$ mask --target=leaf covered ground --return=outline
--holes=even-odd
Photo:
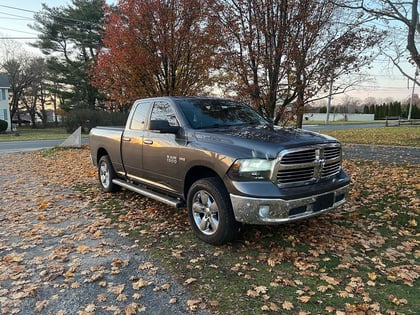
[[[115,194],[101,194],[96,183],[96,173],[89,160],[87,149],[79,150],[57,150],[8,156],[8,161],[2,162],[2,188],[0,215],[2,229],[0,233],[0,300],[3,313],[17,313],[29,304],[33,313],[45,312],[57,301],[66,301],[65,296],[79,287],[90,293],[93,286],[98,294],[67,302],[76,306],[71,314],[154,312],[145,303],[157,293],[165,293],[160,304],[177,306],[176,312],[208,312],[216,314],[325,314],[415,314],[420,308],[419,282],[420,272],[420,231],[419,227],[420,201],[419,164],[400,165],[358,160],[345,160],[344,167],[352,178],[352,187],[348,203],[337,211],[304,221],[276,227],[246,226],[238,242],[220,247],[214,247],[197,240],[189,228],[185,210],[176,210],[125,190]],[[164,265],[177,280],[159,280],[154,276],[165,275],[159,265]],[[174,289],[177,284],[193,297],[181,300],[182,291]],[[57,288],[51,296],[42,293],[49,287]],[[151,259],[135,259],[140,252]],[[117,245],[109,240],[111,236],[120,238]],[[126,272],[134,264],[136,273]],[[108,236],[116,228],[120,234]]]
[[[95,204],[101,204],[101,196],[96,189],[96,172],[90,163],[88,150],[62,150],[55,149],[41,152],[1,155],[0,164],[0,226],[0,314],[78,314],[82,315],[97,314],[186,314],[189,310],[188,302],[196,300],[188,295],[184,286],[178,284],[133,241],[121,235],[113,226],[112,220],[96,210]],[[89,187],[94,190],[89,194],[82,192],[80,187]]]

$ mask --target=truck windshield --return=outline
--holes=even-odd
[[[217,128],[244,125],[267,125],[268,121],[266,120],[250,107],[242,103],[231,100],[221,99],[180,99],[176,101],[192,128],[197,129]]]

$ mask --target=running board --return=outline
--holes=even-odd
[[[128,183],[122,180],[117,179],[113,179],[112,182],[115,184],[125,188],[131,191],[138,193],[142,195],[153,199],[171,206],[174,207],[179,208],[183,207],[184,203],[181,200],[152,191],[144,188],[140,188],[140,187],[133,184]]]

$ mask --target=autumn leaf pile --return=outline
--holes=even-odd
[[[9,229],[0,231],[0,300],[3,313],[16,313],[30,300],[34,313],[46,311],[57,300],[64,299],[65,292],[91,286],[101,289],[96,296],[79,301],[74,313],[91,314],[99,311],[131,314],[151,311],[146,305],[145,290],[165,294],[163,304],[180,305],[183,312],[196,312],[209,311],[215,314],[326,314],[415,314],[420,308],[419,282],[420,274],[420,233],[419,226],[420,200],[419,165],[402,165],[363,161],[345,161],[344,167],[353,180],[347,204],[336,211],[303,221],[275,227],[245,226],[239,241],[222,247],[214,247],[197,240],[189,227],[185,209],[176,210],[125,190],[115,194],[101,193],[96,182],[96,172],[90,164],[87,150],[59,150],[50,155],[35,153],[19,155],[16,161],[2,161],[2,189],[0,215],[1,224]],[[188,298],[181,304],[179,296],[170,292],[175,284],[168,281],[159,281],[151,276],[161,273],[152,261],[132,261],[136,253],[145,253],[166,267],[178,279],[177,283],[198,298]],[[116,245],[103,236],[113,231],[119,231],[118,237],[123,236],[124,245]],[[115,278],[134,263],[138,272],[116,282]],[[44,296],[42,291],[51,286],[58,288],[54,296]],[[60,243],[49,243],[48,239],[59,236]],[[13,170],[18,167],[22,168],[21,174]],[[12,207],[21,211],[10,211]]]

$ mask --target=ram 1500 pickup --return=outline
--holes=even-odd
[[[299,129],[276,127],[246,104],[229,99],[197,97],[161,97],[136,100],[129,114],[125,127],[97,127],[90,130],[89,141],[92,161],[98,170],[98,179],[103,191],[112,192],[122,187],[178,208],[186,206],[193,230],[200,239],[211,244],[220,245],[235,239],[242,223],[249,224],[280,224],[317,215],[336,208],[345,202],[349,188],[349,178],[342,168],[342,152],[340,143],[334,138]]]

